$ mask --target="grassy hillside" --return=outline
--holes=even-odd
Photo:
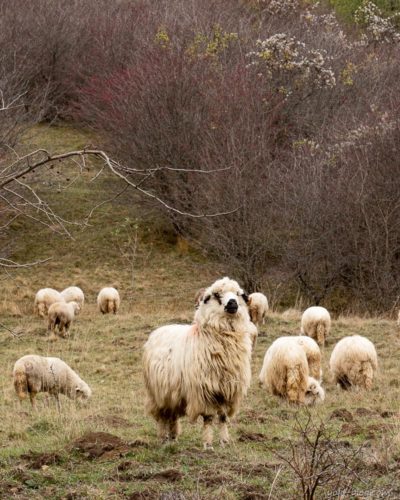
[[[231,427],[232,444],[224,449],[216,444],[214,452],[204,452],[201,447],[201,426],[183,422],[183,433],[177,444],[161,446],[157,440],[154,422],[144,414],[144,390],[141,375],[141,350],[149,332],[159,325],[174,322],[190,322],[193,315],[193,298],[197,289],[223,275],[223,268],[206,260],[195,252],[178,246],[160,222],[144,222],[143,212],[134,196],[125,191],[111,204],[103,205],[95,212],[89,226],[73,228],[73,241],[18,220],[9,231],[13,258],[22,261],[52,258],[47,264],[3,275],[0,296],[1,325],[0,334],[0,379],[3,402],[0,407],[0,498],[131,498],[183,499],[188,498],[300,498],[300,489],[291,471],[277,455],[286,455],[292,443],[300,437],[294,428],[307,420],[308,414],[264,393],[258,386],[257,377],[266,348],[276,337],[299,332],[300,313],[294,310],[272,314],[260,334],[253,360],[253,379],[251,389]],[[333,443],[346,454],[356,454],[352,464],[352,493],[345,498],[363,498],[364,494],[374,498],[396,498],[400,496],[400,387],[399,376],[400,336],[394,322],[379,319],[339,318],[334,321],[331,335],[324,353],[324,383],[327,395],[325,404],[310,411],[314,423],[325,422]],[[19,406],[12,385],[11,372],[15,360],[28,353],[59,356],[72,366],[93,389],[93,399],[86,405],[77,405],[63,397],[60,415],[51,400],[48,405],[43,394],[38,396],[38,411],[32,412],[28,402]],[[64,191],[64,186],[72,182],[75,166],[71,164],[37,174],[35,181],[54,206],[66,217],[83,220],[91,207],[121,191],[121,184],[105,172],[94,180],[97,170],[92,165]],[[343,336],[356,333],[374,340],[381,360],[377,382],[370,393],[339,391],[329,380],[328,361],[334,343]],[[34,293],[39,287],[50,286],[60,289],[76,284],[85,291],[87,303],[71,329],[71,337],[51,343],[47,340],[46,323],[32,314]],[[66,128],[43,129],[27,138],[27,148],[40,144],[59,150],[84,146],[91,138]],[[122,299],[120,315],[103,317],[96,311],[95,301],[98,290],[107,285],[118,286]],[[325,498],[338,492],[327,486],[315,498]],[[7,329],[19,333],[17,339]]]

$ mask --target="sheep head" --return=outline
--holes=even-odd
[[[312,377],[308,377],[308,381],[307,390],[305,396],[305,405],[312,405],[320,403],[324,401],[325,397],[325,392],[318,381]]]
[[[223,328],[231,329],[233,323],[243,321],[249,322],[249,316],[247,306],[248,297],[236,281],[225,277],[217,281],[205,290],[195,315],[195,320],[201,325],[209,324],[219,325]],[[224,327],[224,323],[230,323],[230,328]]]

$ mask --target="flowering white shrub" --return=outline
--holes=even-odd
[[[398,42],[400,41],[400,35],[396,30],[390,18],[383,18],[381,10],[372,2],[369,0],[365,0],[356,11],[354,17],[355,21],[360,27],[364,27],[370,39],[374,41],[382,41],[387,43]],[[395,14],[397,17],[399,14]]]
[[[293,81],[293,85],[298,85],[302,83],[314,83],[318,88],[329,87],[334,87],[336,83],[334,72],[327,64],[323,52],[315,49],[308,49],[304,43],[284,33],[277,33],[264,40],[257,40],[257,50],[249,52],[247,56],[252,59],[251,65],[258,65],[266,70],[268,77],[272,78],[276,76],[281,77],[285,75],[295,77]]]

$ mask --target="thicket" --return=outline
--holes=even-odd
[[[337,310],[390,311],[399,304],[400,284],[399,54],[399,38],[394,21],[384,17],[375,5],[365,1],[356,12],[354,29],[341,27],[333,13],[297,0],[200,0],[192,3],[185,0],[137,1],[76,0],[67,3],[52,0],[0,2],[1,91],[10,88],[13,74],[22,87],[15,92],[20,108],[41,120],[68,119],[95,129],[103,144],[99,144],[124,166],[122,173],[178,210],[170,211],[157,204],[176,232],[225,264],[227,272],[241,280],[249,290],[263,289],[274,294],[275,303],[288,304],[298,295],[308,303],[322,303]],[[221,217],[189,217],[178,212],[195,215],[231,212]],[[32,119],[23,115],[22,122]]]

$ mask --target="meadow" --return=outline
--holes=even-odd
[[[400,498],[400,383],[399,379],[400,333],[395,321],[383,318],[334,317],[332,330],[323,354],[323,384],[327,394],[324,404],[310,410],[299,409],[265,393],[258,385],[258,375],[266,349],[278,336],[299,334],[301,312],[294,303],[292,310],[273,310],[261,330],[252,361],[253,378],[250,390],[231,426],[232,443],[225,449],[216,444],[214,451],[203,451],[201,444],[201,423],[192,426],[184,420],[182,434],[177,443],[162,445],[158,442],[155,423],[144,412],[145,395],[141,372],[142,347],[151,331],[162,324],[191,322],[194,314],[194,297],[197,290],[225,274],[223,264],[213,262],[175,238],[164,221],[149,213],[143,201],[122,188],[120,181],[105,171],[97,176],[99,166],[90,164],[81,173],[73,163],[49,167],[35,174],[34,185],[64,217],[82,223],[71,228],[73,239],[59,236],[44,226],[40,227],[25,219],[16,219],[7,232],[11,257],[21,263],[50,258],[42,265],[2,273],[0,293],[0,389],[3,401],[0,407],[0,498],[37,499],[47,497],[58,499],[137,499],[144,498],[181,499],[268,499],[303,498],[302,483],[288,462],[306,463],[310,455],[300,446],[313,440],[319,428],[324,430],[316,449],[319,460],[338,454],[330,467],[331,477],[323,472],[313,498]],[[28,401],[20,405],[13,390],[12,369],[17,358],[30,353],[63,358],[92,387],[94,397],[85,405],[62,398],[59,414],[53,401],[38,395],[38,411],[32,411]],[[331,382],[328,368],[329,356],[336,341],[350,334],[363,334],[376,344],[380,364],[377,379],[371,392],[342,392]],[[49,342],[46,322],[32,314],[35,291],[46,286],[62,289],[76,284],[85,291],[86,302],[82,312],[72,325],[70,338]],[[39,143],[57,151],[82,147],[90,141],[90,136],[65,127],[39,127],[25,139],[25,148],[32,149]],[[104,285],[119,288],[122,300],[119,314],[102,316],[96,309],[96,295]],[[92,207],[119,194],[112,202],[100,205],[88,222],[86,218]]]

